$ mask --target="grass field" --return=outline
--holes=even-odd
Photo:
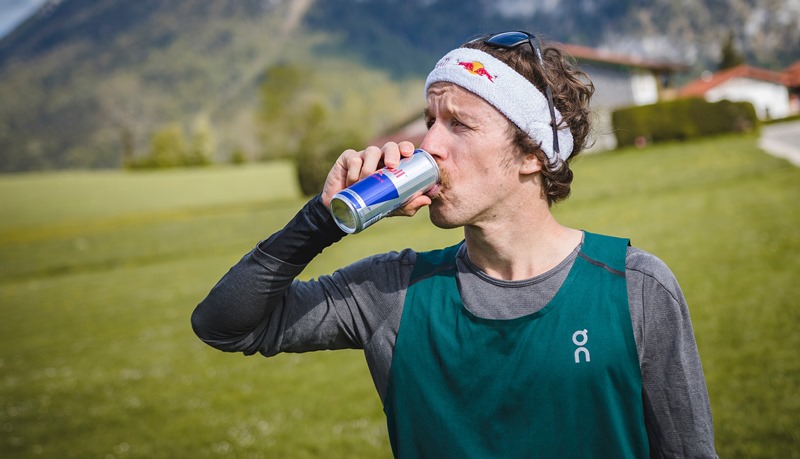
[[[336,458],[390,457],[382,410],[361,353],[354,351],[285,355],[270,359],[220,353],[196,340],[188,322],[192,310],[225,271],[258,241],[283,225],[302,204],[290,165],[284,163],[233,168],[151,173],[79,172],[0,176],[0,458],[239,457]],[[587,156],[577,162],[574,196],[554,210],[562,223],[592,231],[629,236],[634,244],[661,256],[675,272],[688,299],[711,398],[720,457],[800,458],[800,334],[795,330],[800,316],[800,170],[760,152],[751,136],[722,138]],[[429,249],[460,240],[459,232],[433,229],[424,216],[411,219],[391,219],[327,249],[302,275],[312,278],[374,252],[407,247]]]

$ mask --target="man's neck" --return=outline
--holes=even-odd
[[[548,210],[535,213],[528,213],[504,222],[493,222],[477,226],[468,226],[464,228],[467,253],[471,261],[489,276],[505,280],[519,280],[528,279],[544,273],[555,267],[569,255],[582,240],[582,231],[561,226]]]

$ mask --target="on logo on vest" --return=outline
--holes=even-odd
[[[585,362],[590,362],[590,354],[588,350],[585,346],[588,341],[588,332],[585,328],[584,330],[579,330],[573,333],[572,338],[573,343],[577,346],[580,346],[575,350],[574,357],[576,364],[581,363],[581,355],[583,355],[585,359]]]

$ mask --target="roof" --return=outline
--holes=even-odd
[[[784,74],[787,80],[786,85],[792,87],[800,87],[800,61],[798,61],[788,67],[784,70]]]
[[[786,74],[750,66],[745,64],[718,72],[713,74],[709,77],[703,77],[688,83],[678,91],[678,97],[704,96],[707,91],[728,81],[735,78],[742,78],[768,82],[783,85],[787,84],[788,79]]]
[[[684,71],[689,69],[688,65],[672,62],[660,61],[643,59],[637,56],[626,55],[604,50],[577,45],[563,44],[559,47],[579,60],[618,65],[630,67],[639,68],[662,72],[667,71],[671,72]]]

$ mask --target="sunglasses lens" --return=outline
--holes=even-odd
[[[508,48],[512,48],[528,41],[529,37],[528,35],[520,32],[505,32],[493,36],[485,40],[485,43],[496,45]]]

